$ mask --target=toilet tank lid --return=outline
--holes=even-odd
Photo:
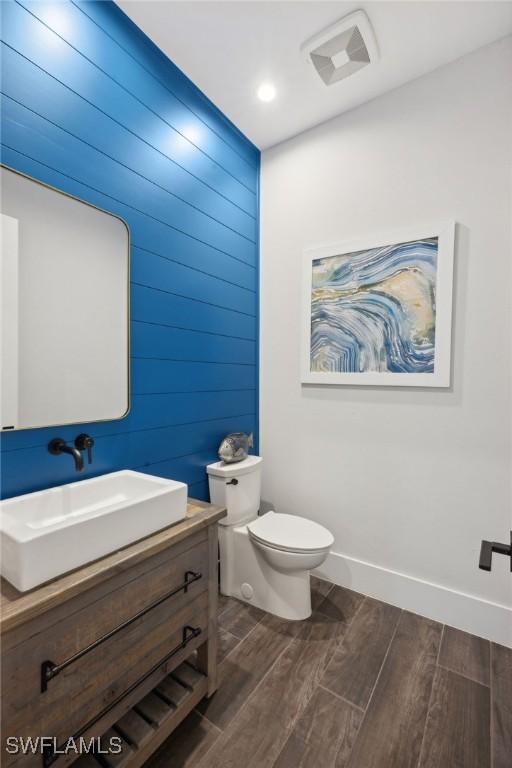
[[[255,470],[262,461],[262,457],[251,455],[239,462],[231,463],[226,463],[223,461],[219,461],[206,466],[207,474],[220,477],[235,477],[250,473]]]

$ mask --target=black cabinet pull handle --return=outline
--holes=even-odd
[[[194,627],[186,625],[182,631],[182,642],[174,648],[154,666],[105,708],[96,716],[85,724],[82,728],[74,734],[71,738],[75,743],[92,727],[121,702],[125,698],[164,664],[176,654],[187,646],[190,641],[201,635],[202,631],[201,627]],[[43,768],[48,768],[58,757],[62,752],[62,747],[60,746],[54,750],[50,747],[45,747],[42,756]],[[67,739],[63,744],[69,743],[70,739]]]
[[[486,571],[491,571],[492,565],[492,554],[495,553],[504,555],[510,557],[511,560],[510,567],[512,573],[512,530],[511,532],[510,545],[498,542],[493,542],[485,540],[482,540],[480,552],[479,568]]]
[[[109,632],[99,638],[95,641],[61,663],[57,664],[48,659],[41,664],[41,692],[46,692],[49,681],[55,677],[66,668],[127,627],[170,598],[182,591],[187,592],[190,585],[194,582],[202,578],[202,573],[188,570],[185,574],[184,582],[180,585],[137,613],[129,619],[123,622]]]

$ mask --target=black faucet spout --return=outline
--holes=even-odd
[[[84,467],[84,460],[81,451],[74,446],[69,445],[61,438],[53,438],[48,445],[49,452],[53,455],[59,455],[65,453],[70,455],[73,457],[76,471],[79,472],[83,471]]]

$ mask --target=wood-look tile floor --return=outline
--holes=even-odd
[[[192,713],[151,759],[144,768],[512,768],[512,650],[323,581],[312,578],[313,616],[304,622],[287,622],[230,598],[219,598],[219,691]]]

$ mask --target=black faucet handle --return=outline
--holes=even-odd
[[[82,451],[87,450],[88,462],[90,465],[92,462],[92,449],[94,445],[94,439],[90,436],[85,433],[81,433],[75,440],[75,446],[78,450]]]

